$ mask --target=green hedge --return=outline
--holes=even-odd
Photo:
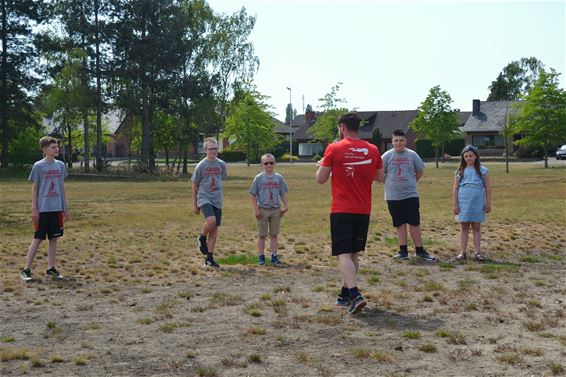
[[[246,161],[246,156],[244,152],[238,151],[224,151],[220,153],[219,153],[218,157],[222,160],[226,162],[239,162]]]
[[[430,140],[417,140],[416,143],[416,151],[421,158],[432,158],[436,155],[434,149]],[[445,144],[445,148],[444,149],[445,153],[454,156],[459,156],[461,152],[465,145],[465,139],[455,139]]]

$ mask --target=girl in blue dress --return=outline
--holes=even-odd
[[[480,261],[484,261],[485,257],[481,252],[481,223],[485,221],[485,214],[491,212],[491,185],[488,173],[488,169],[480,164],[480,159],[478,148],[468,144],[462,151],[460,167],[456,172],[453,189],[453,212],[456,216],[456,220],[460,223],[460,253],[455,259],[462,260],[466,259],[466,254],[468,243],[468,236],[470,227],[472,228],[473,236],[474,255],[476,260]]]

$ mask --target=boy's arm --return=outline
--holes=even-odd
[[[454,179],[453,190],[453,213],[454,215],[458,215],[460,211],[459,210],[458,197],[459,183],[457,175]]]
[[[419,170],[421,171],[416,171],[416,181],[418,182],[423,175],[424,174],[424,170]]]
[[[284,194],[280,195],[282,201],[284,205],[285,206],[281,209],[280,210],[280,216],[282,216],[286,213],[288,212],[288,198],[285,192]]]
[[[39,213],[37,200],[38,192],[38,184],[35,182],[33,182],[32,185],[32,220],[35,225],[39,222]]]
[[[67,221],[70,217],[70,215],[68,203],[64,185],[64,182],[61,182],[61,187],[64,204],[63,222]]]
[[[490,214],[491,210],[491,184],[490,179],[488,174],[484,175],[485,195],[485,212]]]
[[[382,168],[376,170],[376,174],[374,180],[381,183],[384,183],[385,179],[384,173]]]
[[[195,182],[192,182],[192,194],[193,206],[193,210],[195,214],[199,214],[200,213],[200,209],[197,204],[197,197],[199,186],[199,184]]]
[[[255,214],[255,218],[259,220],[262,216],[260,208],[259,208],[256,195],[252,194],[251,195],[251,199]]]
[[[316,180],[319,184],[323,184],[326,183],[331,173],[332,169],[331,167],[327,167],[320,165],[316,173]]]

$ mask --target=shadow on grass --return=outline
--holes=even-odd
[[[404,315],[380,309],[376,307],[368,307],[359,314],[354,317],[359,320],[364,322],[369,326],[379,329],[384,329],[403,330],[408,329],[426,331],[432,331],[442,327],[445,323],[441,319],[433,317],[417,317],[410,315]]]

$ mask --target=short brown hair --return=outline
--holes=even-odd
[[[360,119],[356,113],[350,112],[351,113],[344,114],[339,117],[338,122],[339,125],[344,124],[349,131],[353,131],[355,132],[359,131],[360,124],[361,120]]]
[[[205,139],[203,145],[206,150],[207,148],[207,144],[209,143],[213,143],[218,144],[217,140],[211,137],[209,137]]]
[[[40,148],[43,149],[47,147],[51,144],[58,144],[58,140],[56,138],[49,136],[43,136],[39,141]]]

